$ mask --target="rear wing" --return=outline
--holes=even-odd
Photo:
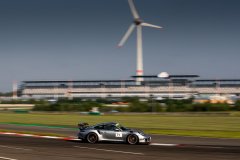
[[[78,126],[80,130],[86,129],[89,125],[88,123],[79,123]]]

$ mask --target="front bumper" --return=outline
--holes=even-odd
[[[151,137],[150,136],[148,137],[139,137],[139,143],[143,144],[147,144],[151,143]]]

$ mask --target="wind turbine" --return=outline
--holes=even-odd
[[[159,26],[146,23],[143,22],[140,18],[136,10],[132,1],[133,0],[128,0],[128,2],[130,6],[131,11],[134,19],[133,24],[131,24],[128,30],[120,42],[117,48],[120,49],[127,39],[135,27],[136,25],[137,27],[137,50],[136,67],[136,75],[143,75],[143,68],[142,51],[142,31],[141,26],[147,26],[152,27],[159,28],[163,29],[164,27]],[[137,78],[137,83],[139,86],[142,80],[143,82],[143,78]]]

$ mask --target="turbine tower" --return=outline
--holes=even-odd
[[[143,68],[142,51],[142,30],[141,26],[146,26],[158,28],[162,28],[163,30],[163,27],[158,26],[146,23],[143,22],[140,18],[136,10],[132,1],[133,0],[128,0],[128,2],[130,6],[131,11],[134,19],[133,24],[131,24],[128,30],[120,42],[117,48],[120,49],[127,39],[135,27],[136,25],[137,27],[137,50],[136,67],[136,75],[143,75]],[[140,85],[143,80],[143,78],[137,78],[137,84]]]

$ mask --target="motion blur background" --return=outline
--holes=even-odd
[[[18,83],[23,80],[58,80],[62,79],[67,80],[70,78],[75,79],[120,79],[123,77],[127,78],[135,73],[136,41],[136,31],[134,31],[122,48],[118,51],[116,47],[132,21],[132,15],[127,1],[119,0],[70,0],[37,0],[33,1],[29,0],[5,0],[0,2],[0,55],[0,92],[7,92],[12,91],[12,80],[17,79]],[[200,0],[196,1],[188,0],[152,0],[150,1],[142,0],[133,1],[140,17],[147,22],[165,27],[164,31],[155,28],[143,27],[143,65],[145,74],[157,74],[163,71],[173,74],[199,74],[203,78],[238,78],[239,58],[240,24],[239,20],[240,12],[239,8],[240,4],[240,0]]]

